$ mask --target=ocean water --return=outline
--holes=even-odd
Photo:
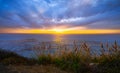
[[[77,43],[82,42],[87,42],[87,43],[91,45],[89,46],[95,49],[99,49],[97,48],[100,47],[100,43],[102,43],[107,44],[105,43],[113,44],[116,40],[119,46],[120,44],[120,34],[107,34],[91,35],[80,35],[82,34],[76,35],[58,35],[42,34],[0,34],[0,48],[3,49],[12,51],[16,52],[21,55],[24,56],[29,57],[33,51],[35,49],[32,49],[36,46],[38,46],[42,43],[40,42],[48,42],[53,44],[53,45],[59,42],[62,42],[68,45],[73,44],[74,40],[75,41],[79,42]],[[53,43],[54,42],[56,43]]]

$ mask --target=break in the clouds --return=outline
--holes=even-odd
[[[56,26],[67,26],[68,28],[71,27],[84,26],[91,29],[120,29],[120,0],[0,0],[0,28],[48,28]]]

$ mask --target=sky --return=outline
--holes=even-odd
[[[113,32],[120,33],[120,0],[0,0],[0,33],[22,33],[26,32],[31,33],[29,32],[36,33],[42,33],[47,32],[51,30],[59,32],[66,31],[70,31],[75,32],[71,30],[78,30],[78,34],[82,29],[82,33],[87,32],[90,30],[90,32],[94,32],[91,30],[96,30],[101,32],[102,33],[105,29],[106,33],[109,32]],[[110,30],[114,30],[112,31],[108,31]]]

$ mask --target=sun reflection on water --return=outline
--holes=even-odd
[[[63,34],[56,34],[54,38],[55,43],[56,42],[60,42],[63,41]]]

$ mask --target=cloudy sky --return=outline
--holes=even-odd
[[[120,0],[0,0],[0,32],[5,32],[5,29],[13,29],[17,28],[22,29],[45,29],[61,27],[63,28],[63,27],[67,29],[71,29],[79,27],[83,27],[89,29],[120,29]]]

